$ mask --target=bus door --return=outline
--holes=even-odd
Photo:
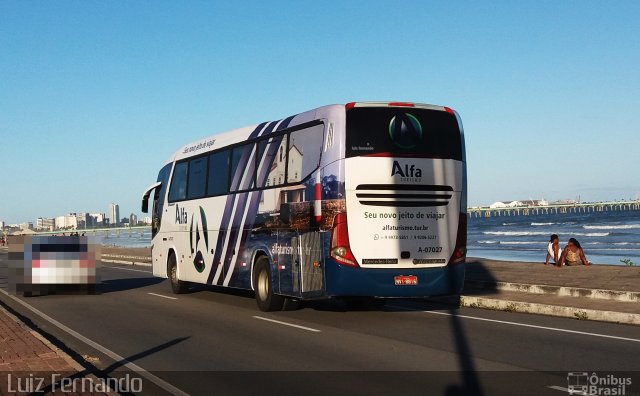
[[[323,291],[324,281],[324,272],[322,266],[322,242],[320,232],[307,232],[299,234],[291,240],[292,250],[292,263],[294,283],[294,292],[296,289],[295,284],[299,284],[298,292],[303,297],[311,297],[321,295]]]

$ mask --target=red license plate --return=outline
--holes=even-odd
[[[417,276],[405,276],[401,275],[399,276],[395,276],[394,279],[395,285],[416,285],[418,284],[418,280]]]

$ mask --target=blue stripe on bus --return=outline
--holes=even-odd
[[[212,283],[216,272],[219,265],[224,265],[224,263],[220,263],[220,259],[226,235],[228,231],[228,226],[231,218],[233,206],[235,199],[235,194],[231,194],[227,198],[221,222],[218,228],[219,232],[216,244],[215,252],[207,280],[208,285]],[[253,132],[250,134],[249,139],[255,138],[267,123],[263,122],[255,128]]]
[[[248,193],[242,193],[238,195],[238,200],[232,223],[229,240],[223,263],[225,271],[225,274],[235,268],[232,264],[235,255],[235,261],[240,253],[233,251],[238,241],[238,237],[244,226],[242,223],[242,218],[246,208]],[[247,165],[248,163],[248,157],[246,160],[243,153],[243,157],[241,161],[242,166],[238,166],[238,172],[243,175],[238,179],[242,181],[242,178],[249,168]],[[270,134],[278,124],[278,120],[269,124],[259,136]],[[225,279],[221,276],[216,284],[223,284]],[[252,214],[248,213],[247,218]],[[247,185],[246,188],[251,187]]]
[[[264,192],[260,191],[255,193],[251,198],[251,199],[247,216],[247,223],[244,228],[239,251],[243,251],[252,228],[256,217],[260,200],[260,196]],[[268,149],[264,151],[268,158],[276,158],[277,151],[282,141],[282,135],[274,140],[275,141],[270,144]],[[264,166],[258,177],[258,181],[263,185],[266,183],[266,179],[268,176],[268,171],[271,167],[271,163],[267,166]]]
[[[255,222],[259,205],[260,198],[264,191],[253,192],[249,203],[249,207],[246,218],[246,222],[242,227],[242,231],[241,242],[237,253],[236,260],[237,260],[240,253],[244,251],[246,244],[248,238]],[[275,159],[277,151],[282,141],[283,136],[279,136],[270,144],[268,148],[263,154],[258,163],[259,165],[265,157]],[[260,187],[265,186],[267,177],[272,164],[264,164],[260,172],[257,176],[256,185]],[[295,115],[286,118],[280,123],[276,129],[278,131],[287,128]],[[233,286],[237,281],[238,270],[235,270],[239,267],[233,266],[234,270],[228,284]]]
[[[291,116],[290,116],[284,119],[281,124],[280,124],[276,130],[277,131],[287,128],[292,120],[295,116],[295,115]]]

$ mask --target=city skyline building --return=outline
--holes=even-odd
[[[119,205],[112,202],[109,206],[109,216],[110,224],[112,225],[116,225],[120,223],[120,220]]]
[[[48,218],[38,217],[36,220],[36,229],[39,230],[52,231],[55,227],[55,218]]]

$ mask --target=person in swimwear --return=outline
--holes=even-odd
[[[547,247],[547,251],[546,260],[544,265],[548,265],[550,259],[553,259],[553,265],[558,265],[561,254],[559,246],[559,238],[557,234],[553,234],[550,236],[550,240]]]
[[[587,265],[592,264],[587,260],[583,250],[579,242],[574,238],[570,238],[562,253],[561,258],[560,256],[559,266],[568,265],[566,266]]]

